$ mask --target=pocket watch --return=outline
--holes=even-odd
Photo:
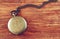
[[[27,28],[27,22],[23,17],[19,16],[18,15],[18,14],[21,10],[22,9],[29,7],[31,7],[39,9],[43,7],[47,4],[53,2],[57,2],[57,0],[51,0],[43,2],[43,4],[38,6],[39,5],[28,4],[21,6],[19,6],[16,10],[12,10],[11,12],[12,18],[10,18],[10,20],[8,22],[8,30],[12,33],[16,35],[20,34],[26,30]]]

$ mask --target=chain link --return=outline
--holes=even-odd
[[[50,0],[48,1],[43,2],[43,4],[38,6],[39,5],[28,4],[21,6],[20,6],[15,10],[11,11],[11,15],[13,15],[13,13],[16,17],[21,10],[22,9],[29,7],[38,8],[39,9],[43,7],[47,4],[53,2],[57,2],[57,0]]]

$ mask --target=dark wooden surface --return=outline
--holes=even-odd
[[[20,14],[18,15],[23,17],[27,20],[28,26],[28,30],[27,28],[26,32],[22,33],[24,34],[18,35],[14,35],[11,33],[9,31],[7,27],[8,20],[13,16],[10,15],[10,11],[15,9],[19,6],[21,6],[25,4],[34,4],[38,5],[43,4],[41,3],[48,0],[8,0],[10,1],[6,0],[0,0],[0,39],[60,39],[60,1],[58,0],[58,2],[54,3],[50,3],[43,7],[44,8],[38,9],[30,7],[28,8],[22,9]]]

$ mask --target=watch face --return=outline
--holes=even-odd
[[[25,29],[26,31],[27,25],[27,24],[24,18],[18,16],[14,16],[16,17],[12,17],[9,21],[8,24],[8,28],[11,33],[15,34],[19,34],[23,32]]]

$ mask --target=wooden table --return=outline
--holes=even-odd
[[[15,9],[19,6],[25,5],[26,4],[30,4],[41,5],[42,3],[43,2],[48,0],[12,0],[14,1],[10,0],[9,1],[7,0],[0,0],[0,39],[60,39],[60,1],[58,0],[58,2],[54,3],[50,3],[45,6],[44,7],[40,9],[32,8],[33,7],[26,8],[21,10],[21,13],[19,13],[19,16],[21,16],[25,18],[28,24],[28,28],[27,29],[23,34],[19,35],[14,35],[11,33],[9,31],[7,27],[8,20],[13,16],[10,15],[10,11],[14,10]]]

